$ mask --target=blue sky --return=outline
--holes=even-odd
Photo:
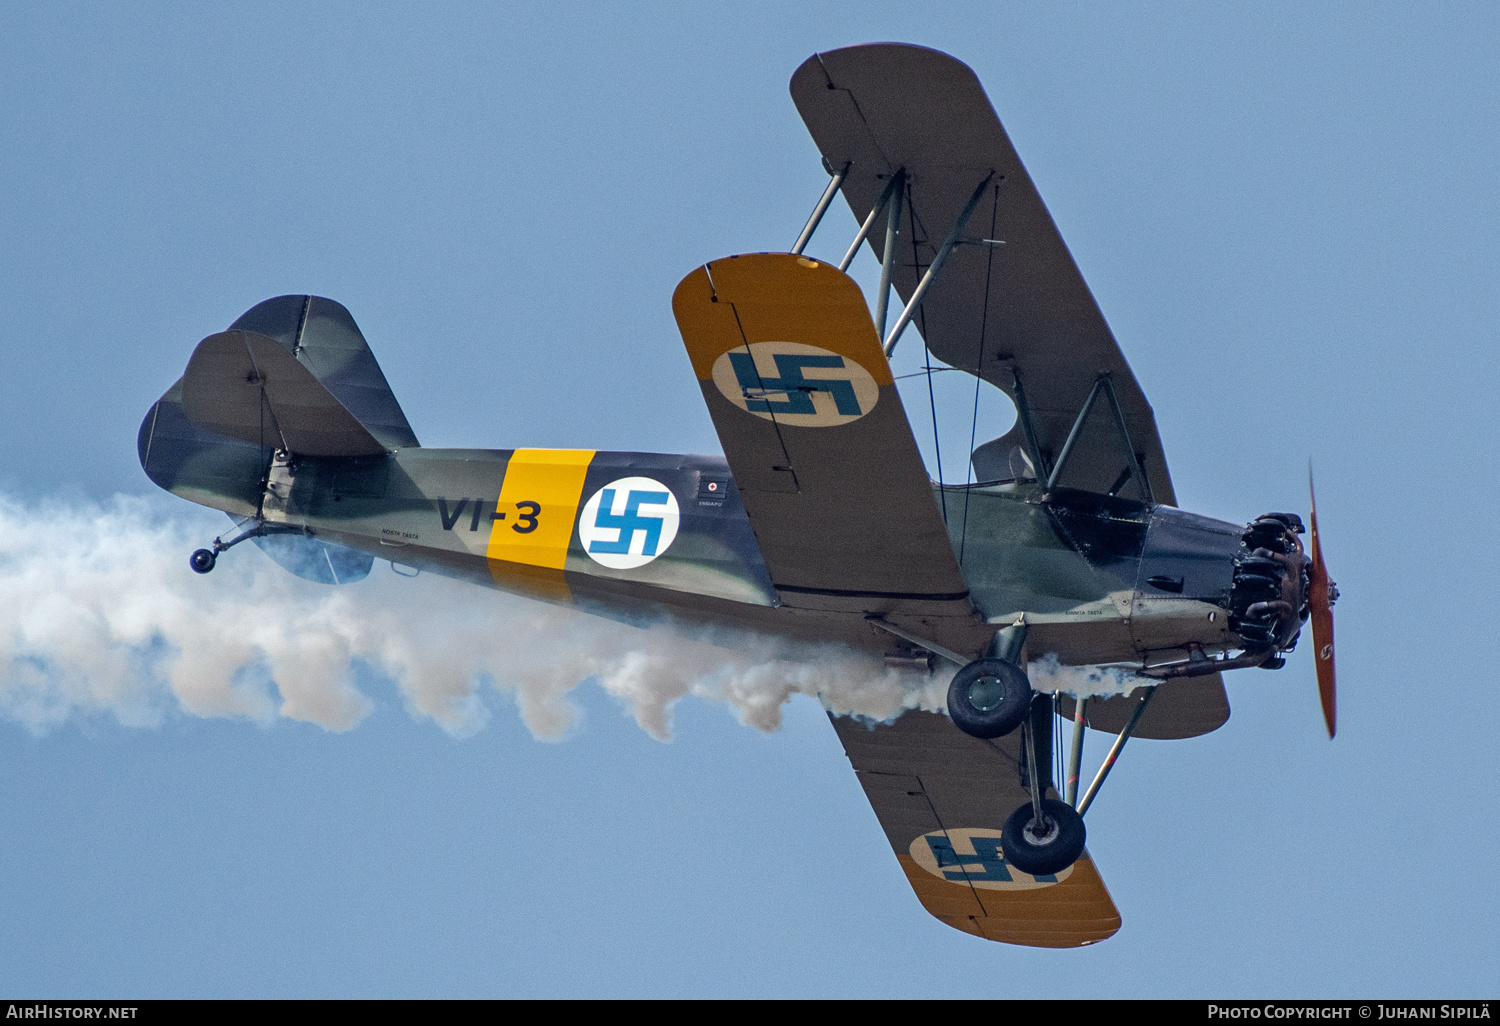
[[[1232,720],[1215,734],[1188,742],[1133,742],[1089,816],[1090,848],[1126,922],[1116,938],[1083,952],[1038,951],[976,942],[927,917],[909,890],[816,702],[794,698],[778,733],[748,729],[721,703],[684,698],[666,744],[642,732],[618,700],[588,682],[572,693],[583,718],[559,743],[536,741],[505,696],[488,692],[479,730],[446,733],[373,670],[357,681],[373,711],[347,733],[284,719],[196,717],[157,693],[137,719],[84,708],[41,730],[8,704],[0,735],[0,993],[34,996],[888,996],[1491,996],[1497,983],[1493,920],[1500,909],[1491,661],[1496,485],[1497,259],[1500,255],[1500,17],[1492,5],[1188,4],[324,5],[11,5],[0,19],[0,294],[5,450],[0,490],[40,525],[152,487],[135,462],[135,428],[199,341],[264,297],[304,290],[336,298],[354,312],[424,445],[719,451],[669,311],[672,287],[705,259],[789,246],[826,179],[785,88],[792,70],[813,51],[886,38],[931,45],[966,60],[979,74],[1154,406],[1182,506],[1230,520],[1305,506],[1305,460],[1316,461],[1326,552],[1339,585],[1340,735],[1324,736],[1306,645],[1282,671],[1231,674]],[[149,515],[205,542],[223,518],[153,495]],[[854,226],[837,206],[809,251],[837,256]],[[244,578],[217,574],[189,585],[226,590]],[[460,587],[420,593],[476,608]],[[906,340],[896,371],[915,369],[921,349]]]

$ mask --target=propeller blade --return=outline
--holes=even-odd
[[[1311,510],[1311,564],[1309,590],[1309,602],[1317,679],[1323,714],[1330,739],[1334,738],[1336,727],[1336,706],[1334,636],[1332,606],[1337,597],[1337,588],[1330,579],[1320,546],[1311,464],[1309,462],[1309,486]]]

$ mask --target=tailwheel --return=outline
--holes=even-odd
[[[1006,861],[1017,869],[1035,876],[1055,874],[1073,865],[1084,851],[1086,835],[1083,819],[1073,807],[1057,799],[1044,799],[1040,801],[1041,815],[1039,820],[1034,802],[1028,802],[1016,809],[1003,826],[1001,844]]]
[[[1025,673],[1011,662],[997,658],[984,658],[969,663],[956,673],[950,684],[947,703],[951,719],[960,729],[974,737],[990,739],[1010,734],[1025,719],[1031,705],[1032,689]]]
[[[189,556],[189,564],[192,570],[199,574],[207,574],[215,568],[218,555],[248,539],[265,536],[274,529],[259,519],[239,520],[241,531],[227,542],[218,537],[214,539],[210,547],[197,549]]]

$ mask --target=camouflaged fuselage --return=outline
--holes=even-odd
[[[809,641],[840,640],[871,651],[892,649],[893,637],[865,622],[871,616],[896,616],[892,602],[875,596],[780,593],[771,579],[727,463],[713,456],[565,450],[403,449],[381,457],[280,457],[263,447],[203,431],[187,421],[175,386],[147,415],[139,439],[141,463],[154,482],[175,494],[237,517],[253,517],[387,561],[643,625],[665,616],[692,623],[756,630]],[[1059,491],[1047,497],[1035,482],[934,488],[977,616],[953,617],[941,609],[901,616],[909,630],[939,633],[958,651],[981,649],[997,623],[1028,622],[1032,657],[1052,652],[1064,663],[1154,664],[1186,658],[1190,644],[1214,654],[1239,644],[1228,628],[1226,608],[1241,527],[1167,507],[1079,492]],[[613,568],[588,551],[583,520],[591,497],[624,479],[646,479],[670,493],[677,513],[676,531],[655,556],[637,567]]]

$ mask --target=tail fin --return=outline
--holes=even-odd
[[[280,342],[385,449],[412,448],[419,444],[386,379],[348,310],[333,300],[315,296],[287,295],[264,301],[243,314],[229,329],[256,332]]]
[[[141,426],[138,447],[142,467],[153,482],[170,492],[238,516],[257,516],[272,449],[286,447],[307,455],[351,456],[419,446],[415,436],[365,340],[346,309],[334,300],[295,294],[268,300],[248,310],[229,330],[201,342],[184,376],[153,406]]]

